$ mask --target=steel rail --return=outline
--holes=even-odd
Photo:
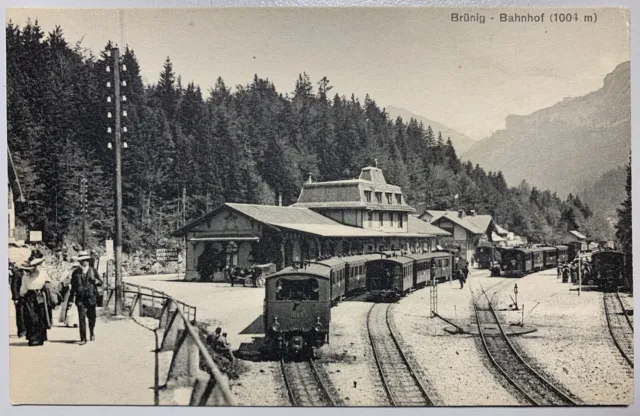
[[[625,306],[622,300],[618,291],[616,291],[616,296],[621,306],[621,310],[622,310],[628,325],[632,333],[634,332],[633,323],[630,321],[629,316],[626,312]]]
[[[481,289],[487,300],[489,309],[493,316],[496,322],[502,336],[510,350],[518,360],[526,369],[545,386],[552,390],[570,405],[578,405],[575,401],[550,382],[530,366],[522,357],[515,348],[508,338],[488,297],[481,284],[480,285]],[[536,405],[544,405],[537,402],[526,392],[525,396]],[[482,333],[482,329],[479,319],[478,322],[479,332]],[[485,347],[490,356],[489,351],[483,336],[483,342],[485,342]],[[478,313],[477,305],[473,304],[476,306],[476,316],[478,319]],[[508,379],[513,383],[515,382],[512,378],[507,376]],[[524,390],[518,385],[520,391]],[[495,364],[495,358],[493,361]]]
[[[308,365],[311,373],[323,396],[321,399],[330,405],[326,407],[335,407],[336,404],[332,396],[329,392],[326,386],[322,381],[315,365],[312,359],[310,359],[306,362]],[[301,407],[302,405],[296,397],[295,389],[292,382],[291,377],[288,373],[286,366],[285,359],[281,357],[280,361],[282,374],[289,399],[293,407]]]
[[[393,341],[393,345],[414,382],[423,398],[428,406],[433,406],[434,404],[423,385],[415,373],[402,349],[395,333],[392,328],[389,321],[391,304],[388,304],[385,313],[385,323]],[[381,380],[389,401],[392,406],[398,406],[398,401],[393,392],[388,379],[383,369],[379,351],[371,330],[371,316],[373,309],[379,304],[374,304],[370,309],[367,316],[367,326],[370,342],[372,347],[373,355]]]
[[[404,352],[401,347],[396,334],[391,325],[390,320],[390,312],[393,305],[389,305],[386,312],[386,322],[395,345],[400,355],[410,374],[415,381],[428,405],[433,407],[434,403],[433,401],[429,396],[426,389],[420,380],[417,376],[413,368],[409,362]]]
[[[611,312],[608,305],[607,299],[609,294],[604,292],[603,300],[604,302],[605,314],[609,331],[612,339],[617,348],[625,360],[631,368],[634,368],[634,363],[622,346],[614,329],[611,320]],[[624,314],[624,306],[620,300],[621,307]],[[631,325],[629,321],[625,314],[626,319],[628,324]],[[631,330],[633,333],[633,327],[631,326]]]
[[[392,406],[397,406],[397,405],[391,393],[391,391],[383,372],[376,344],[374,341],[371,329],[370,320],[371,322],[371,314],[377,303],[375,303],[370,309],[367,315],[367,329],[372,350],[374,359],[384,388],[388,398],[389,402]]]
[[[297,407],[298,405],[297,401],[293,392],[289,378],[287,374],[284,358],[281,358],[280,361],[281,366],[281,370],[283,377],[286,390],[290,401],[292,406]]]
[[[329,402],[331,407],[336,407],[336,403],[334,400],[327,387],[320,377],[320,375],[314,362],[313,359],[309,359],[308,363],[309,363],[311,369],[317,382],[325,396],[326,400]]]

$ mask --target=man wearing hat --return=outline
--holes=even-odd
[[[23,274],[22,270],[14,263],[10,263],[9,271],[11,280],[10,281],[12,298],[16,311],[16,316],[17,336],[20,338],[25,336],[26,332],[24,321],[24,298],[20,293],[22,284]]]
[[[80,251],[77,259],[81,266],[73,271],[71,278],[71,289],[69,299],[69,303],[75,303],[77,307],[79,324],[80,340],[80,345],[87,344],[86,329],[86,323],[87,317],[89,322],[90,340],[94,342],[95,338],[94,330],[96,321],[96,308],[98,300],[99,291],[98,286],[102,285],[102,281],[99,279],[97,271],[90,266],[89,262],[91,258],[87,251]]]

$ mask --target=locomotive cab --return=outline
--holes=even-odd
[[[329,269],[325,266],[313,265],[305,269],[299,269],[289,268],[270,276],[266,281],[265,306],[263,317],[266,345],[270,351],[278,351],[282,354],[298,356],[312,354],[315,348],[319,348],[327,342],[330,322],[331,292],[328,275]]]

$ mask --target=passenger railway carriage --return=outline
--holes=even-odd
[[[535,247],[530,249],[531,253],[532,261],[532,271],[539,271],[543,269],[544,267],[544,249],[540,247]]]
[[[370,261],[367,266],[367,278],[368,290],[374,298],[392,298],[406,294],[413,287],[413,273],[414,259],[393,253],[384,258]]]
[[[557,257],[558,249],[555,247],[550,246],[546,247],[542,247],[543,255],[543,263],[545,269],[555,267],[557,266]]]
[[[453,275],[453,258],[451,254],[442,252],[433,252],[427,254],[431,258],[432,264],[431,268],[432,274],[431,278],[438,282],[443,282],[452,279]]]
[[[560,245],[558,246],[542,246],[530,248],[523,248],[521,247],[501,249],[501,272],[507,275],[523,276],[525,274],[546,269],[553,268],[568,262],[570,258],[571,246]]]

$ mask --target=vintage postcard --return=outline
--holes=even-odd
[[[624,8],[412,8],[7,9],[5,22],[9,247],[9,399],[12,404],[235,406],[569,406],[633,404],[634,371],[631,188],[630,11]]]

